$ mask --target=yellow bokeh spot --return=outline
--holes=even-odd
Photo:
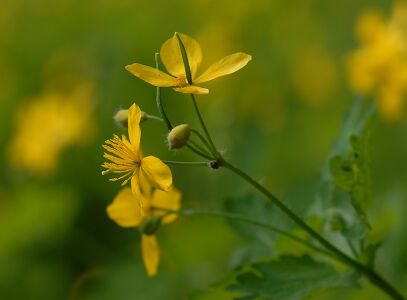
[[[404,99],[407,91],[407,23],[406,19],[407,15],[407,4],[400,3],[394,6],[393,12],[390,18],[386,20],[378,13],[374,11],[367,12],[360,17],[356,29],[358,38],[361,43],[361,47],[357,49],[348,57],[348,67],[350,87],[359,95],[372,97],[378,101],[379,112],[383,119],[390,121],[398,121],[402,116]]]
[[[10,166],[14,168],[26,170],[32,174],[43,177],[51,175],[57,169],[61,153],[67,148],[72,145],[86,141],[94,127],[94,122],[92,114],[93,105],[92,90],[88,85],[84,85],[77,88],[69,94],[63,94],[56,92],[48,91],[20,107],[17,116],[14,134],[8,146],[7,156]]]

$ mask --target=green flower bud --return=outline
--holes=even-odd
[[[170,150],[177,149],[181,148],[187,144],[191,131],[190,125],[186,124],[182,124],[173,128],[169,133],[167,137],[168,144]]]
[[[158,229],[161,224],[161,223],[163,216],[152,216],[141,224],[139,228],[141,233],[147,235],[153,235]]]
[[[114,116],[113,118],[118,127],[127,128],[128,126],[128,110],[126,109],[120,109]]]
[[[126,109],[120,109],[114,116],[113,118],[118,127],[127,128],[128,126],[128,110]],[[141,117],[140,124],[145,121],[148,120],[148,115],[143,111],[142,110],[142,115]]]

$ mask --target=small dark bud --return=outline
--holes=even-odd
[[[210,168],[215,169],[219,169],[219,162],[217,160],[213,160],[209,162],[209,164]]]

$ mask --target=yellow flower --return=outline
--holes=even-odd
[[[227,75],[235,72],[242,68],[251,60],[251,56],[247,54],[239,52],[225,57],[213,64],[205,71],[197,77],[197,71],[201,63],[202,57],[202,52],[200,46],[197,41],[184,34],[178,34],[185,48],[192,75],[192,82],[188,82],[183,61],[181,49],[176,35],[166,41],[162,46],[160,50],[160,57],[169,74],[148,66],[136,63],[126,66],[126,69],[135,76],[155,86],[162,87],[173,87],[177,92],[196,94],[205,94],[210,93],[208,89],[193,85],[212,80],[221,76]]]
[[[164,215],[167,213],[163,210],[178,211],[180,208],[181,193],[173,187],[167,192],[156,190],[152,193],[147,191],[147,195],[139,194],[138,198],[134,197],[132,191],[128,188],[124,188],[119,193],[111,204],[107,208],[108,217],[120,226],[125,228],[138,227],[144,222],[155,216],[162,216],[161,224],[167,224],[173,221],[177,218],[176,214]],[[156,275],[160,258],[159,248],[155,234],[142,234],[141,241],[142,256],[147,273],[150,277]],[[139,202],[145,203],[145,215],[142,217]],[[153,209],[155,208],[161,208],[165,210]]]
[[[378,12],[368,12],[361,16],[357,25],[357,30],[358,38],[362,46],[351,54],[348,61],[349,77],[351,86],[358,94],[377,98],[379,112],[383,118],[390,121],[394,121],[400,119],[403,109],[403,99],[407,92],[407,34],[405,21],[407,14],[407,5],[400,4],[395,6],[393,14],[390,20],[385,20]]]
[[[130,179],[133,194],[139,201],[140,208],[143,206],[142,198],[139,197],[140,189],[143,189],[143,183],[147,183],[161,190],[168,191],[172,184],[172,175],[170,169],[159,159],[153,156],[142,157],[140,146],[141,131],[139,125],[142,113],[139,107],[135,103],[129,108],[128,127],[128,131],[129,141],[124,135],[120,138],[116,135],[111,139],[107,140],[103,148],[111,153],[104,153],[104,157],[111,162],[106,162],[101,166],[108,170],[102,172],[103,175],[109,173],[120,174],[119,177],[111,178],[110,181],[124,180],[122,185],[125,185]]]
[[[8,147],[7,155],[9,162],[12,167],[24,169],[35,175],[44,177],[49,176],[57,169],[59,163],[59,159],[63,151],[70,146],[88,141],[94,127],[92,86],[85,84],[75,88],[71,93],[64,93],[53,91],[49,91],[23,105],[17,114],[15,133]]]

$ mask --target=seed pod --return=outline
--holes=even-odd
[[[170,150],[177,149],[181,148],[187,144],[191,131],[190,125],[186,124],[182,124],[173,128],[169,133],[167,137],[168,144]]]

